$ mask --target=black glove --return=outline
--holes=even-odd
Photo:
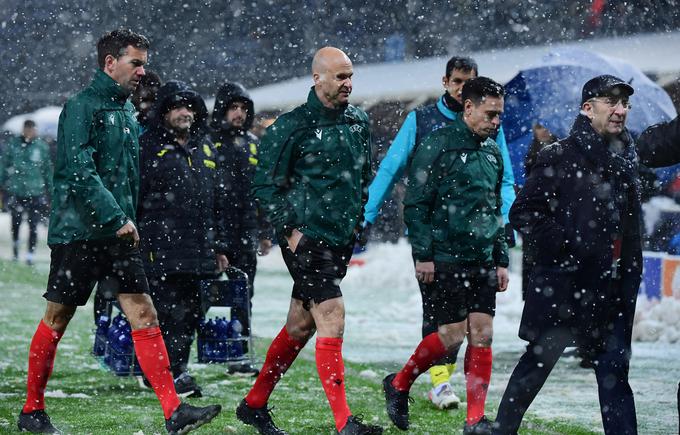
[[[514,233],[514,231],[510,223],[509,223],[505,225],[504,229],[506,242],[508,246],[508,248],[513,248],[516,244]]]

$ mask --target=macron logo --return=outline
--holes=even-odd
[[[462,161],[463,161],[464,165],[466,163],[467,155],[467,153],[462,153],[460,156]]]
[[[320,140],[322,139],[322,130],[320,129],[316,129],[315,133],[317,138]]]

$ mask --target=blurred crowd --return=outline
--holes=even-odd
[[[115,1],[93,5],[83,0],[69,2],[8,0],[5,5],[6,16],[0,29],[0,43],[9,55],[0,59],[0,68],[15,73],[0,75],[0,104],[7,117],[49,105],[60,105],[91,73],[90,45],[100,32],[102,23],[140,28],[156,43],[151,61],[152,67],[164,76],[191,77],[197,91],[205,96],[215,91],[220,71],[227,71],[247,86],[253,87],[303,75],[307,71],[306,59],[321,45],[343,46],[356,64],[414,59],[495,48],[553,43],[570,40],[676,30],[680,27],[677,2],[644,0],[548,1],[519,0],[496,2],[469,0],[450,2],[433,2],[418,0],[389,0],[384,6],[355,0],[342,3],[342,7],[332,7],[321,0],[306,0],[302,2],[275,2],[264,0],[223,2],[205,1],[200,3],[147,1],[140,7],[121,6]],[[47,42],[61,40],[58,46]]]

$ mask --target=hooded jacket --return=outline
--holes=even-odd
[[[252,127],[254,119],[254,104],[244,86],[239,83],[235,83],[227,82],[219,87],[216,97],[210,127],[215,131],[227,131],[232,129],[231,125],[225,121],[225,115],[230,105],[235,101],[241,101],[245,103],[248,110],[245,122],[242,130],[246,132]]]
[[[206,131],[206,109],[202,98],[185,83],[178,81],[170,81],[160,88],[148,129],[140,138],[141,156],[141,183],[138,216],[141,241],[140,246],[147,274],[152,277],[167,274],[188,274],[200,276],[212,276],[216,269],[215,253],[226,253],[224,228],[220,226],[225,196],[220,186],[214,148]],[[192,126],[188,142],[184,146],[175,141],[175,134],[164,126],[164,115],[177,104],[185,104],[195,110],[195,120]]]
[[[227,229],[230,258],[241,255],[243,251],[256,252],[259,239],[272,239],[271,228],[264,215],[258,208],[250,190],[258,159],[259,139],[248,131],[252,126],[254,115],[253,101],[243,86],[237,83],[225,83],[218,90],[213,111],[211,124],[212,130],[211,135],[217,151],[217,159],[222,177],[221,181],[227,193],[226,208],[222,225]],[[246,104],[247,112],[245,123],[240,129],[225,121],[225,116],[231,104],[236,101],[240,101]]]

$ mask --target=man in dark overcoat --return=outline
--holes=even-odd
[[[528,279],[526,300],[519,333],[529,344],[514,370],[502,400],[495,425],[495,434],[516,434],[525,413],[565,348],[574,344],[587,365],[593,366],[596,375],[604,429],[606,434],[636,434],[637,426],[633,393],[628,381],[629,362],[631,353],[631,334],[642,265],[640,192],[635,145],[625,126],[633,87],[615,76],[603,75],[592,79],[583,86],[581,110],[568,137],[547,147],[538,154],[537,161],[511,209],[510,220],[514,228],[522,233],[535,263]]]

